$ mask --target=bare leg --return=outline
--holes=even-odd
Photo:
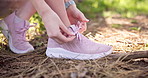
[[[56,12],[62,21],[66,26],[70,26],[70,22],[67,15],[66,9],[64,4],[64,0],[46,0],[47,4]],[[22,6],[17,10],[16,15],[23,19],[28,20],[29,20],[29,19],[36,11],[34,7],[33,6],[30,1],[27,1],[23,3],[23,6]]]
[[[29,1],[25,1],[20,8],[17,9],[16,15],[21,18],[25,20],[29,20],[30,18],[36,11],[31,2]]]
[[[41,17],[45,26],[45,27],[47,31],[48,36],[53,39],[59,43],[64,43],[70,41],[72,41],[75,37],[73,36],[74,34],[68,30],[68,29],[63,23],[61,19],[59,18],[62,18],[58,16],[56,12],[55,14],[55,11],[54,12],[52,8],[51,10],[51,7],[47,4],[48,3],[44,1],[46,0],[30,0],[32,4],[37,11]],[[68,35],[68,37],[67,37],[60,32],[62,31]],[[54,4],[54,3],[55,2],[51,1],[52,6],[53,4],[55,5],[60,5],[58,4]],[[59,3],[62,1],[60,0],[59,1],[58,3]],[[57,10],[56,11],[61,11],[59,10],[61,9]],[[55,0],[57,1],[59,0],[57,0]],[[59,7],[61,6],[57,6]],[[64,2],[63,3],[64,5]],[[64,9],[64,6],[63,7]]]
[[[50,7],[56,12],[62,21],[67,27],[70,26],[70,22],[68,18],[65,6],[64,1],[65,0],[45,0]]]

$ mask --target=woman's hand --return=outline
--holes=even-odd
[[[51,14],[46,13],[42,18],[44,23],[45,24],[48,36],[53,39],[59,43],[63,43],[71,41],[75,38],[74,34],[68,30],[68,29],[63,23],[59,17],[56,13],[51,13],[53,14],[49,13]],[[62,34],[63,31],[64,34]],[[66,33],[66,37],[65,35]]]
[[[75,6],[77,5],[71,5],[71,6],[67,8],[67,12],[69,19],[71,23],[72,24],[76,24],[74,25],[78,24],[79,21],[81,23],[80,27],[81,25],[81,29],[78,31],[81,33],[83,33],[87,28],[86,22],[90,21],[84,16],[84,14]]]
[[[63,43],[71,41],[75,38],[74,34],[68,30],[68,29],[63,23],[57,14],[49,7],[45,1],[46,0],[37,0],[39,1],[35,0],[31,0],[32,3],[34,7],[37,11],[41,17],[45,26],[45,27],[47,31],[48,36],[53,39],[57,42],[59,43]],[[62,34],[63,33],[65,34]]]

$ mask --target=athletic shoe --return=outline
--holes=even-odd
[[[29,52],[34,50],[33,46],[26,40],[26,32],[29,28],[30,27],[32,26],[28,24],[30,23],[29,22],[20,18],[17,16],[16,16],[15,12],[11,14],[2,20],[0,22],[0,27],[2,28],[2,32],[4,35],[8,40],[10,49],[15,53],[20,54]]]
[[[96,59],[104,57],[112,53],[112,47],[110,46],[98,43],[92,41],[87,38],[80,33],[79,32],[80,26],[71,25],[69,29],[73,32],[75,33],[76,37],[74,40],[63,44],[58,44],[57,42],[50,38],[48,40],[48,44],[47,48],[46,53],[47,56],[53,58],[61,58],[72,59],[83,60]]]

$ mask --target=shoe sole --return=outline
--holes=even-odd
[[[9,33],[8,27],[4,21],[2,20],[0,20],[0,26],[2,30],[2,32],[7,39],[9,43],[9,48],[10,46],[11,51],[15,52],[13,53],[21,54],[33,51],[34,50],[33,46],[32,48],[28,48],[27,50],[22,50],[24,51],[16,49],[13,45],[12,42],[12,38],[10,34]]]
[[[109,51],[97,54],[85,54],[73,52],[66,50],[62,48],[47,48],[46,53],[47,56],[51,58],[62,58],[69,59],[82,60],[98,59],[106,56],[112,53],[112,47]]]

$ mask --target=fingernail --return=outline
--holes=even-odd
[[[90,20],[86,19],[87,22]]]
[[[86,19],[82,22],[90,22],[88,21],[90,20]]]

